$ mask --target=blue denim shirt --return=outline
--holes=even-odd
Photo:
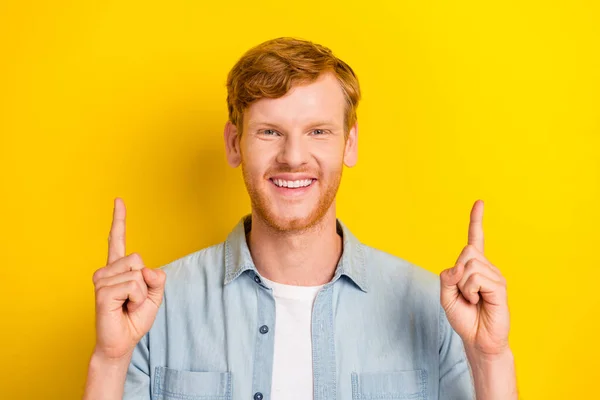
[[[314,400],[361,399],[463,400],[475,398],[472,380],[462,341],[449,324],[440,305],[438,276],[397,257],[360,243],[344,224],[337,220],[338,233],[343,236],[343,250],[332,280],[320,290],[314,302],[312,318],[312,349],[314,384]],[[164,300],[151,329],[136,346],[127,374],[124,399],[231,400],[270,400],[274,346],[275,302],[271,289],[264,285],[251,257],[245,234],[251,228],[251,219],[248,214],[241,220],[224,242],[188,255],[162,267],[167,276]]]

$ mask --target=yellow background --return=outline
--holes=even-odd
[[[0,396],[4,399],[80,399],[94,339],[93,271],[104,265],[113,197],[123,196],[128,209],[127,252],[140,252],[148,266],[158,266],[221,240],[250,207],[240,172],[226,166],[221,131],[226,118],[225,74],[248,47],[277,36],[297,36],[327,45],[357,71],[365,97],[359,107],[359,164],[346,170],[338,198],[339,215],[361,240],[436,272],[452,265],[466,241],[469,209],[477,197],[485,200],[486,256],[503,271],[508,281],[512,320],[511,343],[516,357],[519,389],[523,399],[598,399],[600,349],[598,345],[600,184],[600,7],[596,1],[347,1],[258,2],[38,1],[1,1],[0,6],[0,217],[2,225],[0,247]]]

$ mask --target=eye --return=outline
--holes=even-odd
[[[327,133],[327,131],[323,129],[315,129],[312,131],[314,135],[323,135]]]
[[[273,129],[264,129],[263,131],[262,129],[262,134],[268,136],[273,136],[277,135],[277,131],[276,131]]]

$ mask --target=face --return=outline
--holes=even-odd
[[[241,164],[245,183],[250,197],[254,214],[271,227],[279,231],[297,231],[307,229],[315,225],[329,212],[335,215],[334,200],[341,180],[343,165],[352,166],[356,163],[356,148],[357,126],[352,127],[346,139],[344,129],[345,100],[341,87],[333,73],[325,73],[312,83],[293,87],[285,96],[275,99],[262,99],[255,102],[244,112],[243,132],[240,136],[235,126],[228,122],[225,128],[225,139],[229,164],[235,167]]]

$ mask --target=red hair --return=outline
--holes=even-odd
[[[331,50],[321,45],[304,40],[287,37],[282,37],[264,42],[250,49],[241,57],[228,74],[227,83],[227,102],[229,114],[229,119],[242,133],[243,119],[243,112],[254,102],[262,98],[278,98],[283,96],[295,85],[312,83],[324,72],[332,72],[338,80],[342,89],[346,102],[344,123],[346,135],[357,120],[356,111],[361,95],[357,77],[349,65],[335,56]]]

